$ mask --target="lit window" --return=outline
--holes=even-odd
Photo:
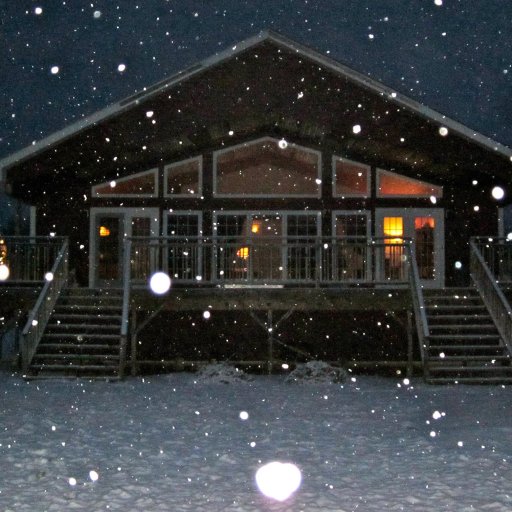
[[[333,161],[334,173],[334,195],[346,197],[368,197],[370,194],[370,167],[366,165],[345,159],[334,157]]]
[[[283,196],[316,197],[320,195],[321,178],[320,173],[320,153],[306,148],[289,143],[280,145],[278,140],[267,137],[262,139],[219,151],[214,156],[214,167],[215,173],[214,190],[216,195],[233,196],[256,196],[279,197]]]
[[[93,186],[92,191],[92,197],[99,197],[128,196],[149,197],[157,195],[157,168],[152,170],[113,180],[109,180],[108,182]]]
[[[165,166],[164,171],[165,196],[197,196],[201,194],[201,178],[202,158],[200,157],[171,164]]]
[[[378,169],[377,174],[378,185],[376,194],[380,197],[427,197],[442,198],[442,187],[418,180],[380,169]]]

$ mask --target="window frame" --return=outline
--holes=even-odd
[[[273,137],[267,136],[256,139],[252,139],[239,144],[217,150],[213,152],[213,197],[220,198],[284,198],[288,199],[305,198],[321,198],[322,192],[321,188],[322,172],[322,152],[317,150],[287,141],[287,146],[299,149],[317,156],[317,174],[315,179],[315,183],[318,191],[314,194],[291,194],[287,195],[281,194],[250,194],[228,193],[220,193],[218,190],[218,160],[219,156],[227,152],[236,150],[236,148],[245,147],[265,141],[271,141],[279,145],[279,140]]]
[[[164,165],[163,176],[163,196],[166,198],[192,198],[201,197],[203,188],[203,155],[193,157],[183,160],[167,164]],[[198,175],[198,190],[193,194],[185,194],[181,193],[177,194],[171,193],[168,190],[168,180],[169,170],[196,160],[199,162]]]

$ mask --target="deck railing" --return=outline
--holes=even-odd
[[[409,279],[417,333],[421,358],[424,370],[428,375],[428,361],[426,357],[429,347],[429,330],[424,299],[423,290],[421,284],[414,243],[409,243],[409,257],[407,261],[409,262]]]
[[[0,253],[5,253],[2,263],[7,266],[9,274],[5,280],[0,281],[0,285],[34,283],[43,283],[45,274],[51,269],[62,247],[64,237],[22,236],[7,236],[5,237],[0,237]]]
[[[510,353],[512,353],[512,312],[509,303],[500,287],[499,282],[509,282],[509,269],[512,269],[509,265],[512,261],[511,256],[512,244],[505,243],[505,239],[475,238],[470,241],[470,275],[496,325],[502,339],[507,346]]]
[[[63,288],[68,283],[68,271],[69,245],[67,239],[61,239],[61,245],[54,261],[47,267],[43,275],[46,275],[45,282],[34,307],[29,313],[27,322],[20,336],[20,345],[23,371],[26,372],[35,353],[56,302]]]
[[[134,237],[129,239],[131,281],[134,286],[146,285],[151,275],[158,270],[167,272],[173,283],[225,286],[242,285],[303,285],[308,286],[356,284],[408,285],[410,266],[408,260],[410,253],[410,240],[381,238],[369,240],[357,237],[289,237],[281,240],[274,237],[249,239],[244,237],[228,238],[181,237],[161,238]]]

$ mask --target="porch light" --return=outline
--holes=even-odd
[[[99,233],[100,237],[106,237],[110,236],[110,229],[104,226],[100,226],[99,229]]]
[[[242,247],[238,249],[236,253],[237,257],[238,257],[245,260],[249,258],[249,248],[247,247]]]

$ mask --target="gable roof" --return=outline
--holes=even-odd
[[[465,139],[512,160],[512,149],[410,98],[381,83],[362,74],[312,49],[273,31],[265,30],[254,36],[240,42],[227,49],[186,68],[163,80],[66,127],[16,152],[0,161],[0,171],[31,157],[58,143],[68,139],[86,129],[126,111],[148,99],[189,79],[195,75],[232,58],[246,50],[268,41],[309,59],[337,74],[370,91],[386,97],[388,100],[444,127]]]

